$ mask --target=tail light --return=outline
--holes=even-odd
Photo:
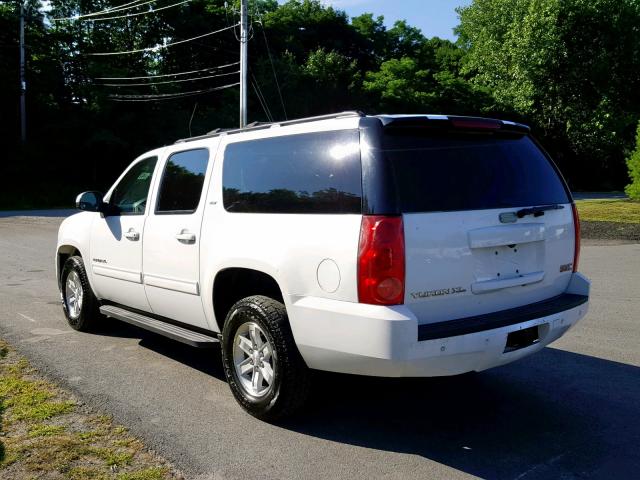
[[[405,286],[405,255],[403,222],[401,216],[380,216],[373,215],[362,217],[358,256],[358,294],[360,303],[383,305],[393,305],[403,303]]]
[[[576,203],[572,204],[572,208],[574,227],[574,253],[573,268],[573,272],[577,272],[580,254],[580,242],[581,236],[579,215],[575,204]]]

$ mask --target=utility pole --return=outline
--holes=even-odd
[[[26,90],[25,67],[25,49],[24,26],[25,11],[24,6],[24,0],[20,0],[20,19],[19,34],[20,64],[19,68],[20,84],[20,110],[21,132],[21,140],[24,144],[26,141]]]
[[[244,128],[247,124],[247,84],[248,62],[248,9],[247,4],[248,0],[241,0],[240,13],[240,128]]]

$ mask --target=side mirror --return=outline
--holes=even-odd
[[[102,212],[105,208],[105,204],[103,200],[103,194],[99,192],[95,191],[88,191],[82,193],[77,196],[76,201],[76,207],[81,210],[93,212]]]

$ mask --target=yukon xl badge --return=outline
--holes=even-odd
[[[466,289],[462,287],[450,287],[452,288],[447,288],[435,290],[427,291],[411,292],[410,294],[412,298],[416,299],[427,298],[436,296],[440,296],[453,294],[466,292]]]

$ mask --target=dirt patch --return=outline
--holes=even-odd
[[[183,478],[166,461],[144,447],[142,442],[128,433],[125,427],[113,424],[111,418],[91,411],[68,392],[45,380],[30,366],[28,362],[7,344],[0,339],[0,478],[92,479],[117,480],[162,480]]]
[[[640,243],[640,224],[636,223],[606,222],[602,221],[581,221],[581,234],[583,239],[592,240],[619,241],[625,243]]]

